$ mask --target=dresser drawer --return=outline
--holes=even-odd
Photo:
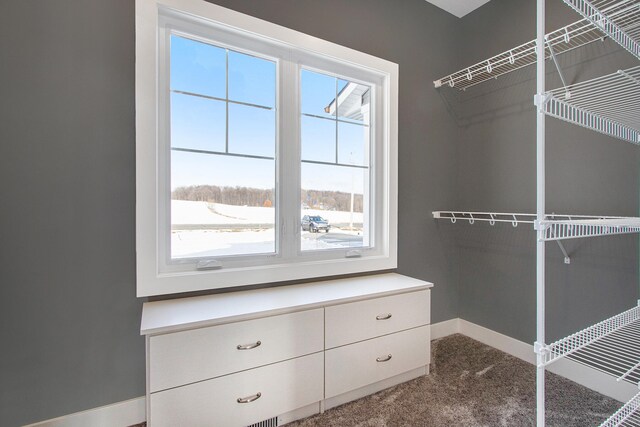
[[[150,423],[153,427],[168,426],[187,426],[191,427],[204,426],[246,426],[263,420],[323,400],[323,354],[319,353],[259,368],[151,394],[150,399]],[[239,403],[238,399],[255,400],[245,403]]]
[[[216,377],[300,356],[322,351],[324,344],[323,328],[324,318],[323,309],[315,309],[295,313],[172,333],[150,337],[149,350],[149,383],[150,393]]]
[[[325,351],[325,398],[337,396],[341,394],[429,364],[430,358],[430,326],[425,326],[405,331]]]
[[[327,307],[325,311],[325,336],[326,348],[332,348],[415,327],[430,324],[430,290],[414,292]]]

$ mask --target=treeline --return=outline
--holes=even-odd
[[[244,187],[223,187],[208,185],[178,187],[172,193],[172,200],[200,201],[241,206],[272,206],[274,199],[274,189],[260,189]],[[301,202],[308,207],[314,209],[345,211],[350,211],[351,194],[343,192],[314,190],[303,190],[301,192]],[[354,212],[363,212],[363,195],[354,193]]]
[[[303,190],[301,192],[301,198],[302,202],[311,208],[340,211],[351,211],[351,193],[315,190]],[[354,194],[354,212],[363,212],[363,196],[360,194]]]
[[[200,186],[177,187],[172,193],[172,199],[176,200],[197,201],[226,204],[240,206],[271,206],[274,200],[273,196],[275,192],[271,189],[261,189],[242,187],[222,187],[207,185],[198,185]]]

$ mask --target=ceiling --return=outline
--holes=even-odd
[[[430,3],[460,18],[478,8],[486,3],[491,0],[426,0]]]

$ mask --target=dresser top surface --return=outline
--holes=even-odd
[[[141,335],[151,335],[198,327],[209,326],[319,307],[432,288],[432,283],[394,273],[381,274],[276,287],[160,301],[144,303],[141,326]]]

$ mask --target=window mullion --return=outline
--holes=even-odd
[[[281,256],[286,259],[294,259],[299,251],[300,227],[300,136],[299,97],[299,68],[295,62],[288,58],[281,61],[279,78],[278,80],[280,97],[278,115],[279,143],[278,150],[279,154],[278,187],[280,191],[279,206],[280,242]]]
[[[225,128],[225,153],[229,153],[229,50],[225,48],[225,121],[226,119]]]

